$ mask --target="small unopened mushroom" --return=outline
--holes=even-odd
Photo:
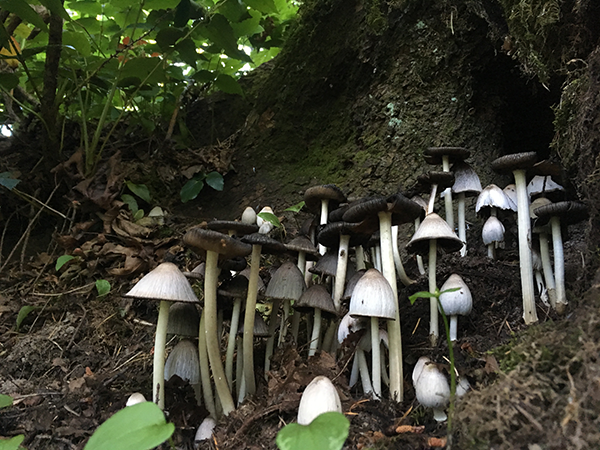
[[[482,229],[482,238],[483,242],[487,247],[488,253],[488,257],[495,260],[495,250],[498,246],[504,239],[505,228],[500,220],[495,216],[491,215],[486,221]]]
[[[468,287],[462,278],[457,274],[452,274],[441,287],[441,293],[439,299],[445,314],[450,317],[450,337],[451,341],[456,341],[457,337],[457,315],[467,315],[471,312],[472,306],[472,296]],[[459,289],[450,292],[451,289]]]
[[[450,387],[447,379],[434,363],[427,357],[421,357],[418,361],[413,370],[412,378],[417,400],[425,407],[433,409],[434,419],[439,422],[446,420],[447,416],[444,410],[450,399]]]
[[[136,404],[145,402],[147,401],[144,395],[138,392],[134,392],[136,393],[131,394],[127,400],[126,402],[126,406],[131,406]]]
[[[304,391],[300,400],[297,422],[301,425],[308,425],[318,416],[327,412],[342,412],[342,407],[339,395],[333,383],[326,376],[317,376],[310,382]]]
[[[211,439],[213,431],[217,424],[214,418],[207,416],[202,422],[198,428],[194,439],[196,444],[202,441]]]

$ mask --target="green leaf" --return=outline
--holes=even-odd
[[[98,297],[101,297],[106,295],[110,292],[111,288],[111,284],[107,280],[101,279],[100,280],[96,280],[95,285],[98,293]]]
[[[277,14],[278,10],[273,0],[244,0],[246,4],[252,8],[261,12],[265,14]]]
[[[13,89],[18,86],[19,82],[19,78],[16,74],[12,73],[0,73],[0,85],[4,90],[9,91]],[[4,57],[1,59],[14,59],[11,57]],[[0,182],[1,185],[1,179]]]
[[[144,3],[144,8],[148,10],[171,9],[175,8],[179,4],[180,0],[149,0]]]
[[[199,83],[210,83],[214,81],[215,79],[215,73],[208,70],[200,70],[193,75],[192,78]]]
[[[30,305],[26,305],[22,307],[21,307],[18,314],[16,321],[16,331],[18,332],[23,321],[29,314],[30,313],[35,310],[39,308],[38,307]]]
[[[420,291],[413,294],[409,297],[409,300],[413,305],[417,299],[420,298],[424,298],[439,297],[439,290],[435,290],[437,292],[433,293],[426,291]]]
[[[137,221],[144,217],[144,211],[143,209],[139,209],[133,216],[134,221]]]
[[[143,402],[120,410],[98,427],[85,446],[83,450],[146,450],[157,446],[166,441],[174,432],[174,425],[166,422],[164,415],[158,406],[151,402]]]
[[[282,226],[279,220],[276,215],[273,214],[268,212],[259,212],[257,216],[268,222],[269,222],[278,228],[281,228]]]
[[[121,199],[129,208],[133,215],[134,214],[139,210],[139,207],[136,198],[128,194],[122,194]]]
[[[4,9],[16,15],[25,21],[48,33],[48,28],[39,14],[24,0],[0,0],[0,8]]]
[[[215,85],[222,91],[229,94],[235,94],[244,95],[241,87],[236,79],[229,75],[223,74],[219,74],[215,81]]]
[[[177,6],[175,11],[175,15],[173,23],[175,27],[184,27],[187,23],[191,16],[191,11],[192,9],[190,0],[181,0]]]
[[[149,203],[151,202],[151,196],[149,191],[146,185],[144,184],[136,184],[130,181],[125,182],[127,186],[132,192],[143,200]]]
[[[223,176],[219,173],[215,171],[208,173],[205,178],[205,182],[212,188],[218,191],[222,191],[224,187],[224,181]]]
[[[39,0],[41,4],[45,6],[49,10],[53,13],[59,16],[66,21],[71,20],[69,15],[63,6],[61,0]]]
[[[13,398],[12,397],[8,395],[0,394],[0,409],[3,408],[5,408],[11,406],[13,402]]]
[[[74,256],[68,255],[62,255],[57,259],[55,267],[55,270],[58,271],[68,262],[75,258]]]
[[[196,198],[204,186],[204,176],[200,177],[196,176],[189,180],[182,188],[180,192],[180,196],[182,203],[185,203]]]
[[[81,1],[73,2],[68,5],[69,9],[76,11],[81,15],[86,15],[93,16],[93,20],[96,21],[95,17],[103,13],[102,3],[95,1],[85,0]]]
[[[241,60],[247,62],[252,62],[252,59],[244,52],[238,49],[237,38],[228,20],[222,14],[215,14],[204,28],[204,32],[207,38],[224,50],[225,53],[232,58]]]
[[[305,201],[301,201],[295,205],[289,207],[284,210],[285,211],[295,212],[299,212],[304,206],[305,205]]]
[[[196,62],[200,55],[196,51],[196,44],[189,38],[179,42],[174,46],[183,61],[194,68],[196,68]]]
[[[17,435],[7,440],[4,439],[0,439],[0,450],[16,450],[23,447],[20,447],[20,445],[23,441],[25,436],[23,435]]]
[[[184,31],[178,28],[169,27],[163,29],[159,31],[156,37],[156,42],[162,50],[167,50],[169,47],[174,45],[179,39],[185,35]]]
[[[0,174],[0,185],[5,187],[10,190],[11,190],[21,181],[18,179],[14,178],[13,174],[9,172],[3,172],[1,173]],[[2,83],[1,80],[2,80],[2,76],[0,76],[0,84]],[[4,75],[9,75],[7,74],[1,74]]]
[[[63,31],[63,45],[72,47],[76,49],[78,53],[82,56],[89,56],[91,53],[91,45],[89,40],[87,36],[83,32],[79,32]]]
[[[347,418],[342,414],[338,412],[328,412],[318,416],[309,425],[305,426],[294,423],[289,424],[280,430],[276,438],[276,443],[280,450],[304,450],[308,449],[331,450],[340,450],[347,438],[350,424]]]

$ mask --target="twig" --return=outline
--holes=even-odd
[[[70,294],[90,287],[95,285],[95,282],[91,283],[89,283],[83,286],[71,289],[71,290],[59,293],[44,293],[32,292],[32,295],[40,296],[45,297],[59,297],[63,295]]]
[[[84,305],[79,304],[79,305],[83,311],[83,315],[68,344],[62,352],[61,350],[60,358],[62,358],[64,351],[68,351],[72,345],[74,341],[74,340],[78,333],[83,323],[87,313],[87,310],[82,306]]]

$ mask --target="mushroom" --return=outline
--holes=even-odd
[[[307,208],[314,213],[320,213],[320,225],[323,225],[327,223],[329,210],[332,210],[338,207],[340,203],[346,202],[346,197],[338,187],[332,184],[327,185],[314,186],[306,190],[304,194],[304,200]],[[319,251],[321,254],[325,254],[325,247],[320,244]]]
[[[164,410],[164,372],[166,337],[170,303],[178,301],[183,302],[198,303],[199,301],[186,278],[174,263],[164,262],[142,278],[125,296],[132,297],[160,300],[159,314],[158,316],[154,347],[153,378],[153,400],[160,408]]]
[[[435,201],[437,197],[438,189],[449,189],[454,184],[455,180],[454,174],[450,172],[430,171],[420,175],[417,179],[419,191],[429,190],[430,194],[428,204],[426,211],[427,214],[434,212]],[[446,214],[450,211],[450,213],[453,217],[453,211],[450,207],[451,210],[446,209]],[[451,203],[451,195],[446,195],[445,199],[449,198]]]
[[[322,312],[324,312],[332,317],[337,316],[337,311],[330,295],[324,285],[314,285],[309,288],[303,293],[293,307],[299,311],[306,312],[312,309],[314,313],[313,327],[309,345],[309,357],[315,354],[319,344],[321,326]]]
[[[308,425],[318,416],[327,412],[342,412],[342,407],[339,395],[335,387],[329,378],[322,376],[317,376],[308,384],[301,397],[298,412],[297,422],[301,425]]]
[[[169,310],[169,314],[167,328],[167,335],[175,335],[183,337],[197,337],[200,318],[195,303],[179,302],[171,303]]]
[[[242,214],[241,218],[241,222],[245,224],[248,224],[255,225],[257,220],[257,216],[255,211],[252,207],[248,206],[249,207],[246,207]]]
[[[510,207],[510,208],[513,212],[517,212],[518,208],[517,207],[517,200],[516,187],[514,183],[512,184],[508,184],[503,190],[504,193],[507,197],[509,201]]]
[[[472,307],[472,296],[470,290],[462,278],[457,274],[452,274],[441,287],[441,293],[439,297],[441,306],[444,312],[450,319],[450,324],[449,329],[451,341],[457,341],[457,329],[458,315],[466,315],[470,314]],[[444,292],[452,289],[459,289],[449,292]]]
[[[483,242],[487,247],[487,254],[490,259],[495,259],[495,250],[498,246],[504,239],[505,228],[500,220],[495,216],[491,215],[486,221],[482,229],[482,238]]]
[[[264,234],[269,234],[272,229],[274,225],[269,221],[262,218],[259,214],[264,213],[274,215],[272,208],[268,206],[264,206],[259,212],[256,219],[256,223],[259,228],[257,233]]]
[[[411,200],[417,204],[422,207],[422,211],[420,215],[414,220],[414,226],[415,232],[419,228],[421,221],[425,216],[425,212],[427,208],[427,203],[420,195],[416,195],[412,197],[411,196]],[[424,276],[426,272],[423,263],[423,259],[421,255],[416,255],[417,262],[417,266],[420,274]]]
[[[185,381],[188,381],[194,390],[196,395],[196,399],[200,401],[201,394],[200,389],[200,371],[198,347],[189,340],[183,339],[171,351],[166,361],[164,371],[164,379],[168,381],[175,375]]]
[[[429,289],[430,292],[435,292],[437,288],[436,273],[437,251],[438,245],[447,252],[452,252],[460,250],[463,244],[453,231],[441,217],[435,213],[431,213],[426,216],[408,244],[406,248],[410,253],[424,254],[428,253],[429,257],[428,267]],[[436,297],[430,297],[430,341],[432,346],[436,346],[439,335],[438,306]]]
[[[564,188],[560,185],[553,181],[550,175],[545,176],[539,175],[535,175],[532,179],[527,186],[527,193],[532,200],[539,196],[549,197],[554,193],[559,193],[564,192]]]
[[[351,296],[349,310],[349,314],[353,316],[359,316],[370,317],[371,321],[372,365],[372,372],[373,390],[376,397],[381,397],[381,369],[379,335],[379,318],[383,318],[389,320],[396,320],[397,306],[397,300],[391,285],[383,275],[375,269],[369,269],[365,273],[358,281]]]
[[[211,439],[213,431],[217,424],[216,420],[208,415],[202,422],[198,428],[194,438],[195,443],[199,443],[203,441]]]
[[[452,171],[455,177],[455,182],[451,189],[453,193],[458,195],[458,237],[465,243],[460,252],[463,258],[467,253],[466,241],[467,242],[466,234],[465,205],[465,196],[477,196],[482,190],[481,182],[477,174],[470,165],[463,161],[459,161],[452,166]]]
[[[537,161],[537,156],[536,152],[527,152],[511,154],[498,158],[492,162],[492,169],[496,171],[510,171],[514,174],[517,197],[517,216],[521,283],[523,304],[523,317],[526,324],[532,324],[538,321],[537,311],[535,306],[532,258],[530,247],[531,239],[531,230],[529,212],[529,200],[526,189],[526,170],[534,165]]]
[[[418,361],[413,370],[412,378],[417,400],[425,407],[433,409],[434,419],[439,422],[446,420],[447,416],[444,410],[450,399],[450,386],[445,376],[429,358],[422,356]]]
[[[129,396],[126,402],[126,406],[131,406],[136,404],[145,402],[147,401],[143,394],[139,393],[140,392],[135,392]]]

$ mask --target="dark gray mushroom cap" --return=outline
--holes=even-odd
[[[261,315],[257,313],[255,316],[254,325],[254,329],[253,333],[254,337],[268,337],[272,335],[269,332],[268,327],[265,321]],[[238,336],[243,336],[244,327],[242,323],[238,329]]]
[[[341,205],[337,208],[329,212],[328,215],[327,222],[333,222],[342,221],[344,213],[346,212],[350,205],[348,204],[345,204]]]
[[[259,227],[255,224],[247,224],[242,222],[226,220],[213,220],[215,221],[208,222],[206,226],[208,229],[218,231],[224,233],[232,232],[237,235],[240,236],[257,232]]]
[[[409,199],[399,192],[387,198],[388,206],[388,210],[392,212],[392,225],[399,225],[412,222],[421,215],[424,211],[421,205]]]
[[[338,247],[340,243],[340,235],[346,235],[350,236],[349,246],[354,247],[367,242],[370,236],[369,234],[365,234],[354,232],[357,228],[356,224],[349,223],[341,221],[343,222],[334,222],[326,224],[320,231],[317,236],[317,241],[322,245],[326,247]]]
[[[288,261],[282,264],[276,271],[267,286],[265,297],[290,300],[298,300],[306,288],[303,274],[296,265]]]
[[[230,258],[220,261],[219,262],[219,267],[224,271],[232,271],[239,272],[243,270],[247,267],[247,262],[245,257],[240,256],[236,257]]]
[[[201,253],[205,251],[213,251],[222,255],[226,258],[231,258],[239,256],[246,256],[250,254],[252,250],[251,246],[222,233],[212,230],[205,229],[200,227],[196,227],[187,231],[183,238],[184,244],[190,247],[195,251]]]
[[[337,208],[339,204],[347,201],[345,196],[341,190],[336,186],[332,184],[327,185],[323,185],[311,187],[305,191],[304,196],[305,205],[311,212],[316,213],[321,210],[321,200],[329,200],[330,206],[330,210]]]
[[[200,318],[195,304],[186,302],[174,302],[169,308],[169,315],[167,327],[167,334],[189,337],[198,337],[198,334]]]
[[[353,223],[360,222],[371,216],[377,216],[378,212],[383,211],[387,211],[388,207],[386,199],[383,197],[370,197],[362,199],[351,204],[346,211],[343,216],[344,221]]]
[[[327,290],[324,285],[317,284],[312,286],[306,290],[294,305],[295,309],[301,312],[310,312],[312,309],[317,308],[330,315],[338,315],[330,293]]]
[[[460,250],[464,243],[459,239],[444,219],[435,213],[431,213],[426,216],[408,244],[405,249],[410,253],[427,254],[429,251],[429,240],[437,240],[437,246],[442,248],[447,252],[454,252]]]
[[[363,276],[366,271],[366,269],[361,269],[356,272],[348,281],[345,288],[342,298],[342,300],[349,300],[351,296],[355,286],[359,279]]]
[[[561,202],[553,203],[534,209],[534,214],[538,217],[536,224],[542,225],[548,222],[551,217],[560,217],[561,223],[568,224],[575,224],[588,218],[588,209],[586,205],[580,202],[568,201]]]
[[[320,257],[319,253],[317,249],[307,237],[303,236],[298,236],[285,245],[289,253],[290,252],[298,253],[300,252],[304,252],[307,260],[315,261]]]
[[[491,163],[491,167],[494,171],[499,172],[511,171],[532,168],[538,159],[536,152],[524,152],[522,153],[516,153],[503,156],[496,159]]]
[[[451,170],[455,176],[455,182],[452,187],[452,193],[463,193],[467,196],[477,196],[482,190],[481,183],[479,177],[473,168],[467,163],[463,161],[459,161],[452,166]]]
[[[247,294],[248,284],[248,279],[244,276],[238,275],[228,280],[223,282],[218,288],[217,292],[219,295],[231,298],[246,298]]]
[[[430,190],[432,185],[437,185],[439,190],[440,191],[450,187],[454,184],[455,180],[455,176],[452,172],[434,171],[430,171],[420,175],[417,179],[418,185],[422,186],[421,192],[426,192]]]
[[[263,234],[259,233],[252,233],[254,234],[247,235],[242,238],[241,241],[247,244],[256,245],[260,245],[262,248],[261,252],[264,254],[278,254],[283,253],[287,250],[284,244]]]
[[[337,268],[337,248],[335,249],[331,249],[324,254],[317,262],[314,266],[309,269],[310,272],[320,275],[324,275],[335,276]]]
[[[429,147],[423,152],[425,161],[429,164],[442,164],[442,157],[448,155],[451,162],[461,161],[470,157],[470,151],[463,147]]]

